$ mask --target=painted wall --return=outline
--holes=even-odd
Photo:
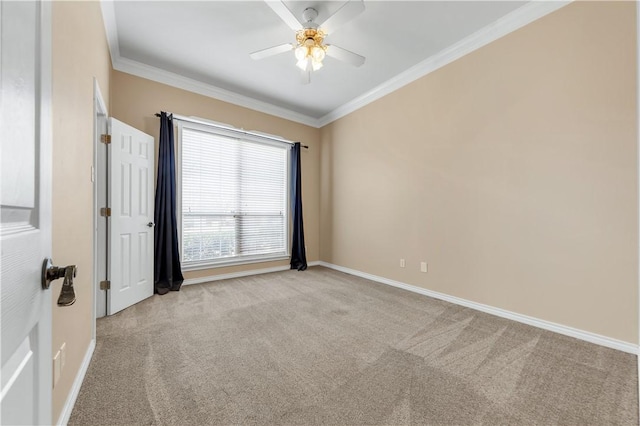
[[[629,342],[638,343],[637,272],[638,268],[637,189],[636,30],[634,2],[576,2],[472,53],[327,126],[322,129],[321,198],[321,259],[327,262]],[[428,261],[428,273],[420,273],[420,261]],[[406,259],[406,269],[399,268],[400,258]]]
[[[66,342],[66,365],[53,394],[53,420],[58,419],[90,342],[93,313],[92,274],[92,187],[89,170],[93,160],[93,76],[97,77],[111,115],[158,138],[159,121],[153,114],[162,110],[207,118],[251,130],[258,130],[301,141],[312,148],[303,152],[303,189],[308,259],[325,261],[630,342],[637,343],[637,173],[635,3],[575,3],[489,45],[319,130],[112,70],[98,2],[54,2],[53,11],[53,259],[57,265],[78,264],[77,303],[65,309],[54,305],[62,282],[53,284],[53,354]],[[188,278],[287,264],[287,262],[187,272]],[[419,261],[429,262],[429,273],[419,273]],[[407,268],[399,269],[399,258],[407,259]]]
[[[111,81],[111,116],[153,136],[156,141],[156,159],[159,134],[159,120],[154,114],[162,110],[186,116],[194,116],[232,125],[247,130],[253,130],[281,136],[288,140],[299,141],[309,146],[308,150],[303,149],[301,154],[302,168],[302,186],[305,239],[308,261],[319,260],[320,244],[320,207],[319,203],[320,183],[320,133],[318,129],[224,102],[121,72],[113,71]],[[185,279],[211,276],[235,272],[289,265],[289,261],[280,261],[184,272]]]
[[[63,280],[56,280],[52,285],[53,308],[52,339],[54,355],[66,342],[66,364],[62,371],[60,379],[53,391],[53,421],[57,421],[68,396],[92,338],[93,304],[92,274],[93,268],[93,187],[90,177],[90,168],[93,163],[93,77],[97,78],[105,101],[108,105],[109,83],[111,66],[99,2],[53,2],[52,21],[52,58],[53,160],[53,263],[61,266],[76,264],[78,268],[75,284],[77,300],[73,306],[61,308],[56,304]]]

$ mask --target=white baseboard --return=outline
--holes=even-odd
[[[332,269],[380,283],[404,289],[413,292],[473,309],[500,317],[519,322],[550,331],[572,337],[592,343],[629,353],[638,355],[638,345],[567,326],[536,318],[483,304],[452,296],[393,280],[321,261],[320,260],[319,265]]]
[[[242,271],[224,274],[214,275],[204,277],[185,279],[182,285],[184,286],[188,285],[199,284],[215,281],[229,279],[262,274],[283,271],[291,269],[288,265],[268,268],[258,269]]]
[[[96,340],[92,338],[86,352],[82,363],[74,381],[66,401],[56,425],[67,425],[83,382],[91,360],[96,346]]]
[[[290,266],[281,266],[266,268],[242,271],[224,274],[214,275],[197,278],[185,279],[182,285],[187,285],[200,284],[209,282],[222,280],[242,277],[290,270]],[[316,266],[320,265],[320,261],[312,261],[308,262],[308,266]]]

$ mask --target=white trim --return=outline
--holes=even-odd
[[[214,275],[210,275],[206,277],[194,278],[185,279],[182,285],[202,284],[213,281],[228,280],[232,278],[236,278],[247,277],[252,275],[269,274],[273,272],[291,271],[291,267],[287,265],[288,266],[275,266],[271,268],[253,269],[247,271],[231,272],[227,274]],[[318,259],[311,262],[307,262],[307,266],[320,266],[321,263]]]
[[[96,317],[101,313],[98,308],[98,300],[100,296],[98,280],[98,257],[101,252],[98,246],[98,228],[99,208],[98,201],[99,197],[98,176],[98,172],[102,170],[99,163],[99,157],[98,152],[100,144],[100,139],[101,129],[98,128],[100,115],[108,116],[108,112],[96,76],[93,79],[94,92],[93,103],[94,108],[93,113],[94,148],[93,159],[92,179],[93,193],[93,273],[92,281],[93,286],[92,339],[96,339]]]
[[[115,0],[101,0],[100,3],[107,41],[110,54],[113,63],[120,58],[118,35],[115,11]]]
[[[372,102],[510,33],[536,20],[569,4],[573,0],[551,1],[532,1],[510,13],[398,75],[390,79],[362,95],[342,105],[320,118],[312,117],[287,108],[281,107],[167,71],[120,56],[114,5],[114,0],[101,0],[102,13],[113,67],[116,70],[199,94],[316,128],[320,128],[363,107]]]
[[[335,109],[319,119],[320,128],[357,110],[442,67],[496,40],[536,20],[569,4],[572,0],[567,1],[532,1],[504,16],[492,23],[392,78],[371,90]]]
[[[568,336],[603,346],[634,354],[638,354],[638,345],[611,338],[586,331],[517,313],[503,309],[471,301],[389,279],[321,261],[319,265],[335,270],[384,284],[400,288],[430,297],[442,300],[458,305],[466,307],[497,316]]]
[[[92,339],[88,347],[81,365],[60,415],[56,424],[59,425],[67,425],[71,415],[89,366],[96,346],[96,340]]]
[[[259,269],[242,271],[224,274],[214,275],[204,277],[187,279],[183,281],[183,286],[186,285],[200,284],[209,282],[243,277],[263,274],[291,270],[290,266],[286,265],[287,266],[282,266]],[[314,266],[318,266],[322,263],[319,261],[312,261],[307,263],[308,267]]]
[[[171,86],[243,107],[313,127],[320,127],[317,119],[298,112],[262,101],[205,83],[126,58],[120,57],[116,59],[112,59],[112,65],[115,70],[134,75]]]
[[[268,114],[313,127],[319,127],[317,119],[286,108],[280,107],[209,84],[123,57],[120,55],[115,8],[115,0],[100,0],[105,31],[113,69],[181,89]]]
[[[242,271],[224,274],[214,275],[204,277],[187,279],[183,281],[183,286],[196,284],[200,284],[209,282],[229,279],[242,277],[283,271],[290,270],[290,266],[282,266],[259,269]]]

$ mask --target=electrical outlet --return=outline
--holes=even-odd
[[[428,272],[428,266],[426,262],[421,262],[421,272],[425,273]]]
[[[403,268],[407,265],[406,264],[405,259],[400,259],[400,267]]]
[[[60,350],[59,352],[58,350],[53,359],[53,387],[55,387],[56,386],[61,374],[61,362]]]
[[[66,362],[66,342],[62,344],[60,348],[60,358],[61,356],[60,365],[61,363],[60,368],[61,372],[62,372],[65,366]]]

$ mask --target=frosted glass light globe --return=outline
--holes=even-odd
[[[309,60],[308,60],[305,58],[303,58],[296,63],[297,66],[304,71],[306,71],[308,68]]]
[[[312,48],[311,55],[314,61],[320,62],[324,59],[325,55],[325,50],[318,46],[316,46]]]
[[[298,61],[300,61],[306,58],[308,52],[306,47],[300,46],[295,49],[295,56]]]

